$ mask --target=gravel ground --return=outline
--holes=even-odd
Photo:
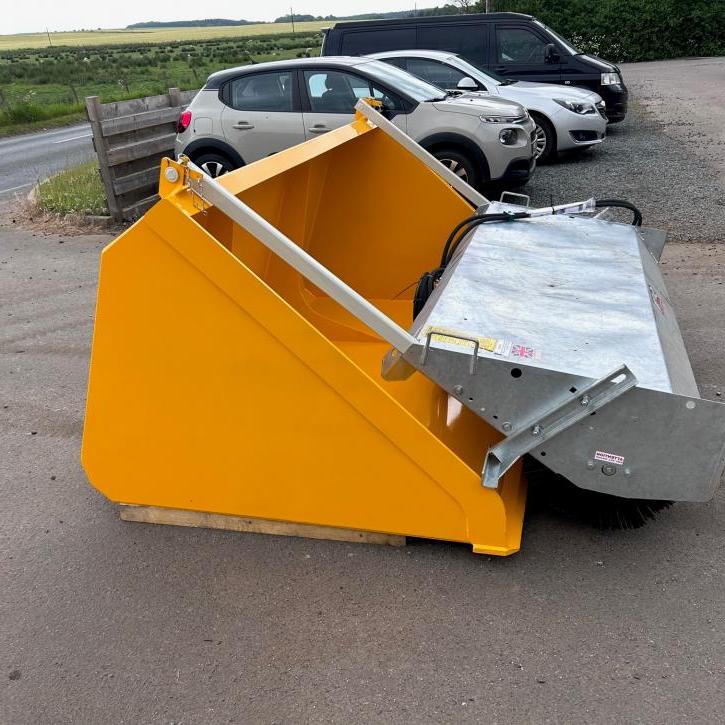
[[[540,166],[525,190],[532,198],[532,205],[538,206],[593,197],[627,199],[640,208],[646,225],[667,230],[669,241],[690,242],[706,242],[725,241],[725,190],[722,185],[723,149],[719,140],[707,135],[697,120],[682,118],[694,103],[686,100],[671,104],[654,102],[650,79],[661,75],[655,66],[669,67],[669,62],[641,64],[647,69],[640,69],[638,64],[623,67],[623,71],[630,90],[630,112],[624,122],[610,126],[608,137],[600,147],[576,154],[566,155],[556,164]],[[695,76],[702,71],[702,67],[685,61],[674,61],[679,71],[678,81],[671,80],[672,86],[690,87]],[[725,58],[709,64],[725,79]],[[725,82],[717,87],[720,97],[720,109],[725,105]],[[712,151],[711,159],[704,149]]]

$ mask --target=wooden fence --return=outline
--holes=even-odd
[[[109,211],[116,221],[129,221],[139,218],[158,198],[158,177],[161,159],[165,156],[173,156],[176,122],[181,112],[194,96],[197,91],[181,91],[172,87],[168,94],[112,103],[102,104],[97,96],[86,97],[86,109],[92,130],[94,147],[98,157],[100,173],[106,193]]]

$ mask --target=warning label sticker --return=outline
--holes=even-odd
[[[431,341],[441,342],[458,346],[472,348],[478,341],[479,348],[503,357],[512,357],[520,359],[541,360],[541,352],[527,345],[515,343],[509,340],[487,337],[479,337],[450,328],[428,326],[422,330],[421,336],[431,335]]]
[[[613,463],[619,465],[623,465],[624,461],[624,457],[619,455],[597,450],[594,455],[595,460],[609,463]]]
[[[512,347],[512,343],[508,340],[502,339],[497,341],[497,343],[493,351],[495,354],[500,355],[506,357],[510,355]]]
[[[477,341],[480,348],[490,352],[494,352],[498,342],[495,338],[479,337],[463,332],[448,328],[440,327],[428,327],[423,330],[423,335],[426,336],[431,333],[431,340],[459,346],[473,348]]]

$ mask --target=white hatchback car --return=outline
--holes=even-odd
[[[386,114],[397,126],[475,188],[492,181],[517,186],[526,182],[534,169],[533,143],[535,126],[527,111],[517,103],[480,94],[463,94],[459,91],[447,92],[386,63],[366,58],[321,57],[244,66],[213,74],[178,121],[175,149],[177,155],[184,154],[214,177],[351,122],[357,99],[371,96],[381,100]]]
[[[535,155],[539,161],[554,160],[558,151],[562,151],[587,148],[602,142],[606,136],[607,121],[605,101],[598,94],[590,90],[563,85],[518,81],[496,76],[489,71],[484,72],[462,58],[449,52],[429,50],[405,50],[379,53],[367,56],[381,60],[407,71],[425,81],[442,88],[473,92],[482,92],[517,102],[527,108],[536,124]]]

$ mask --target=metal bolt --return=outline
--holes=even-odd
[[[453,389],[454,391],[457,395],[461,395],[462,394],[464,390],[462,385],[455,385]]]
[[[178,171],[174,167],[168,166],[165,171],[165,177],[169,182],[174,183],[178,181],[179,177]]]
[[[614,465],[608,464],[606,464],[602,466],[602,473],[607,476],[611,476],[616,474],[617,470],[617,469]]]
[[[502,426],[503,430],[507,432],[511,430],[512,428],[512,426],[510,422],[504,422]]]
[[[540,425],[536,425],[532,428],[531,433],[533,436],[537,436],[541,435],[542,431],[542,427]]]
[[[583,406],[588,406],[590,402],[590,397],[587,395],[583,395],[580,399],[580,404]]]
[[[589,470],[593,470],[595,466],[594,461],[592,460],[588,460],[586,465]]]

